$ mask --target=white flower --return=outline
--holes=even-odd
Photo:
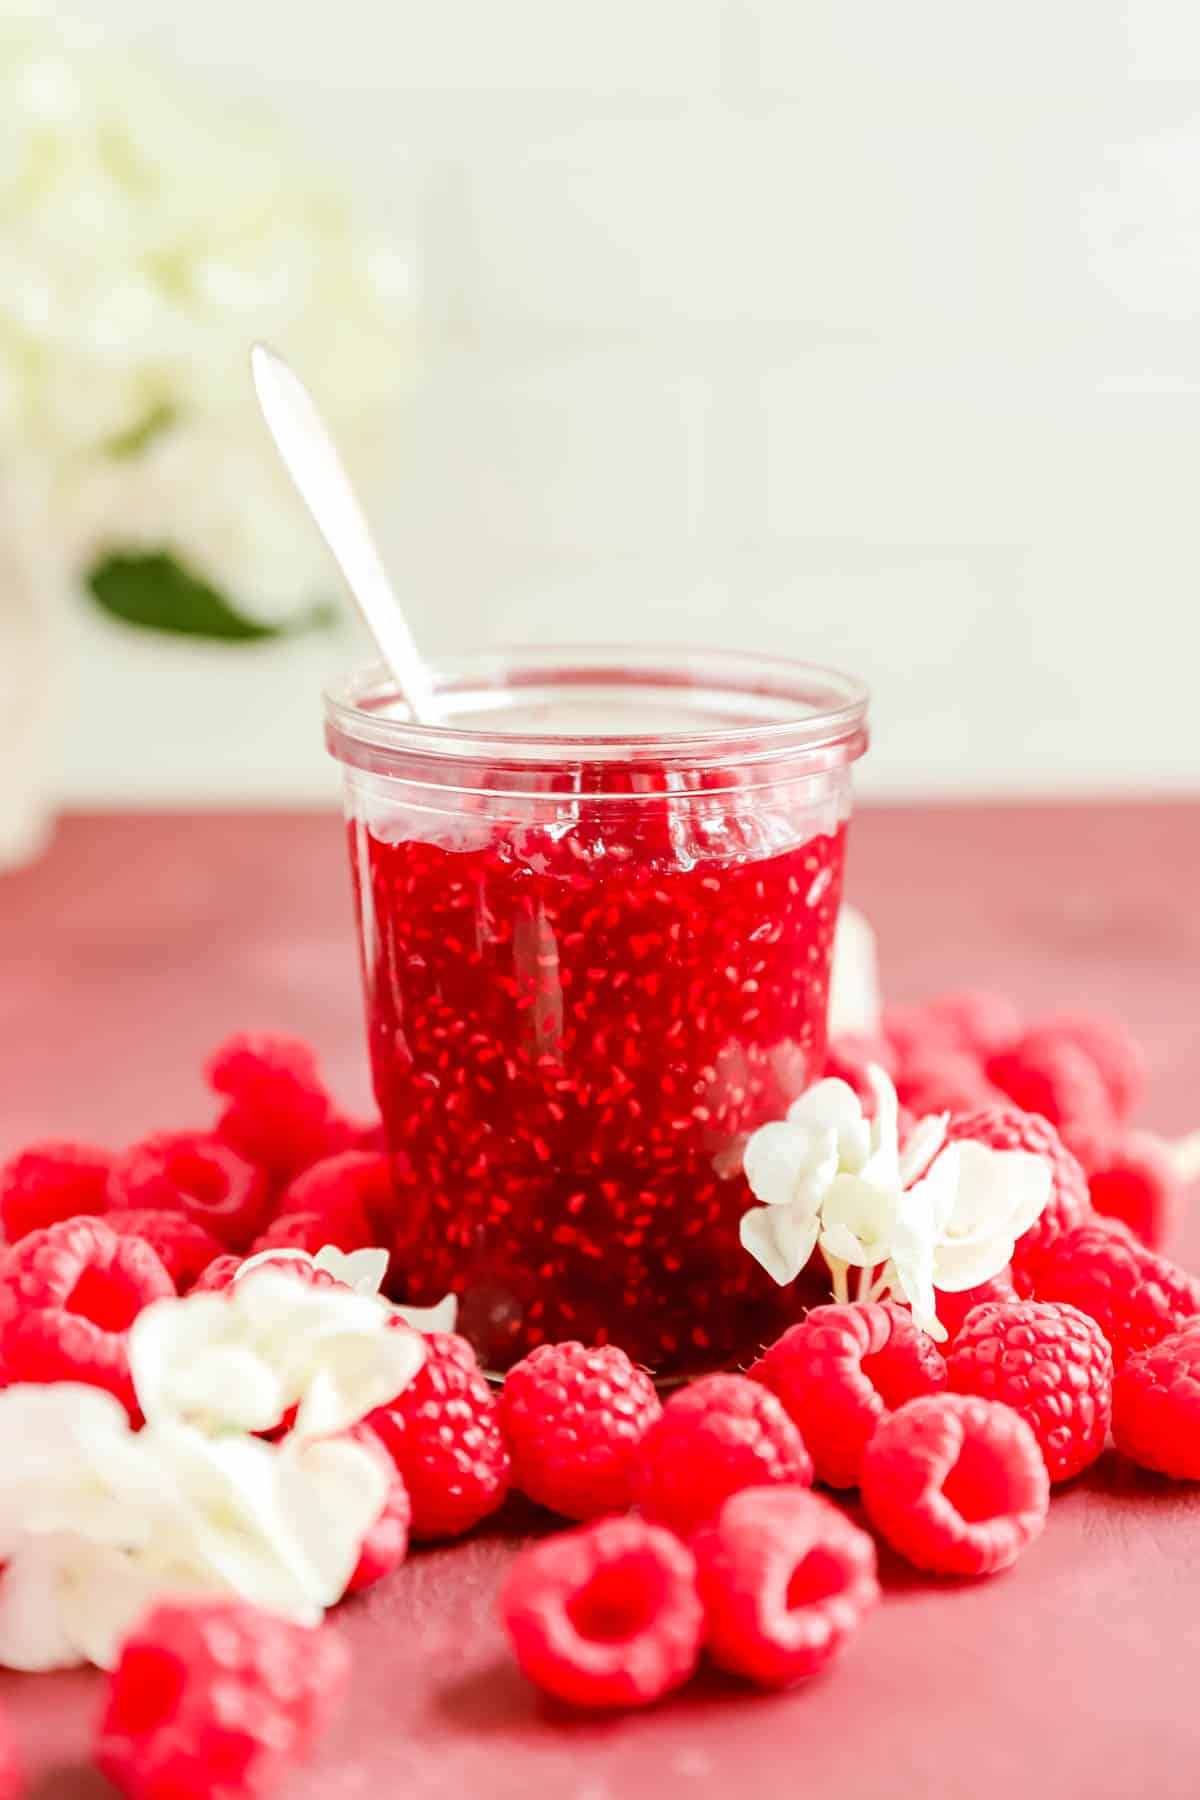
[[[898,1106],[894,1087],[885,1072],[873,1064],[867,1072],[876,1101],[875,1117],[869,1121],[853,1088],[836,1078],[819,1082],[791,1104],[785,1121],[767,1124],[751,1135],[744,1152],[744,1172],[753,1193],[763,1204],[743,1214],[739,1232],[742,1244],[781,1286],[797,1278],[818,1242],[836,1259],[868,1268],[887,1258],[888,1224],[903,1184],[916,1178],[928,1164],[944,1139],[945,1115],[922,1121],[902,1157],[898,1145]]]
[[[1010,1261],[1018,1238],[1038,1219],[1049,1197],[1053,1179],[1046,1160],[1026,1152],[1001,1152],[966,1139],[943,1150],[923,1180],[904,1193],[895,1226],[891,1259],[894,1290],[909,1304],[918,1323],[937,1340],[947,1336],[937,1317],[935,1290],[960,1293],[994,1278]]]
[[[847,1033],[873,1034],[880,1028],[881,1000],[875,934],[866,918],[852,906],[843,904],[840,910],[834,937],[829,990],[829,1033],[832,1038]]]
[[[130,1333],[130,1363],[139,1402],[148,1421],[178,1419],[209,1430],[262,1431],[277,1425],[291,1407],[298,1408],[294,1429],[298,1437],[326,1436],[343,1430],[406,1388],[424,1359],[424,1347],[417,1335],[390,1328],[392,1310],[385,1300],[336,1288],[311,1287],[271,1268],[258,1268],[222,1293],[201,1293],[156,1303],[139,1314]]]
[[[346,1253],[331,1245],[326,1245],[314,1257],[299,1249],[267,1250],[247,1259],[236,1272],[233,1280],[239,1281],[255,1268],[285,1260],[301,1261],[324,1270],[358,1294],[376,1295],[386,1274],[389,1257],[385,1249],[372,1248]],[[433,1306],[425,1308],[392,1303],[392,1312],[422,1334],[452,1333],[457,1325],[458,1298],[450,1292]]]
[[[122,1408],[108,1396],[75,1384],[52,1384],[0,1392],[0,1438],[5,1444],[0,1586],[0,1664],[37,1670],[90,1661],[109,1667],[133,1618],[157,1595],[191,1591],[226,1592],[309,1625],[340,1597],[357,1562],[363,1538],[386,1504],[387,1474],[370,1451],[345,1438],[308,1443],[291,1436],[280,1445],[234,1434],[217,1439],[167,1419],[133,1432]]]

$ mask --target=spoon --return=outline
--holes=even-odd
[[[279,455],[342,574],[361,615],[414,720],[435,725],[442,722],[430,675],[401,607],[336,444],[309,391],[283,356],[261,342],[251,350],[251,368],[258,404]]]

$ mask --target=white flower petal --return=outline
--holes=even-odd
[[[890,1255],[895,1223],[900,1204],[900,1189],[882,1187],[852,1175],[839,1175],[831,1186],[822,1208],[821,1245],[823,1250],[854,1266],[872,1268],[886,1261]]]
[[[452,1333],[456,1330],[459,1303],[457,1294],[449,1293],[432,1307],[424,1308],[407,1305],[394,1304],[393,1311],[415,1330],[425,1334]]]
[[[907,1143],[900,1155],[899,1172],[902,1186],[910,1186],[924,1174],[945,1143],[949,1112],[924,1116],[915,1125]]]
[[[388,1329],[371,1333],[352,1333],[323,1340],[320,1363],[306,1387],[293,1429],[296,1439],[331,1436],[356,1423],[377,1407],[389,1403],[409,1385],[425,1361],[427,1352],[420,1334],[410,1330]]]
[[[754,1131],[746,1144],[743,1167],[747,1181],[756,1198],[767,1206],[790,1206],[796,1200],[800,1187],[819,1190],[822,1182],[831,1179],[838,1166],[837,1134],[830,1128],[813,1128],[786,1122],[772,1122]]]
[[[741,1244],[760,1264],[779,1286],[787,1285],[796,1279],[808,1262],[817,1241],[818,1219],[812,1215],[797,1218],[789,1208],[761,1206],[749,1209],[741,1218],[739,1232]]]
[[[135,1389],[141,1410],[148,1421],[174,1413],[173,1385],[180,1371],[188,1368],[206,1350],[225,1341],[230,1330],[229,1303],[223,1292],[201,1292],[179,1299],[160,1300],[145,1308],[136,1318],[129,1334],[129,1361]]]
[[[363,1539],[379,1517],[388,1497],[389,1478],[379,1459],[362,1446],[344,1438],[307,1443],[288,1441],[280,1451],[278,1491],[281,1515],[295,1542],[305,1550],[326,1607],[341,1598],[358,1562]]]
[[[76,1666],[86,1660],[59,1613],[59,1574],[64,1557],[79,1540],[47,1536],[29,1539],[9,1559],[0,1574],[0,1666],[33,1672]]]
[[[862,1106],[853,1088],[840,1078],[826,1078],[814,1084],[792,1102],[787,1111],[787,1122],[805,1127],[812,1131],[854,1132],[863,1120]]]
[[[315,1267],[325,1270],[358,1294],[377,1295],[386,1276],[390,1254],[383,1248],[365,1248],[346,1253],[331,1244],[321,1249],[313,1260]]]
[[[936,1288],[947,1293],[961,1293],[991,1280],[1010,1262],[1015,1245],[1013,1237],[1000,1236],[980,1238],[964,1244],[943,1243],[935,1250],[933,1279]]]

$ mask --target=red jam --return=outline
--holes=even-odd
[[[460,1327],[497,1372],[546,1339],[614,1342],[665,1379],[749,1358],[781,1329],[797,1308],[739,1245],[738,1223],[751,1198],[739,1168],[745,1134],[783,1111],[823,1067],[829,959],[841,888],[845,827],[787,823],[756,793],[680,794],[663,769],[638,770],[625,797],[576,791],[539,824],[462,822],[467,831],[412,823],[353,826],[374,1080],[396,1165],[393,1259],[397,1293],[427,1305],[453,1290],[460,1296]]]

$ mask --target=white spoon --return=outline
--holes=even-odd
[[[430,677],[381,559],[368,523],[333,439],[308,390],[284,358],[264,344],[256,343],[251,350],[251,369],[259,405],[274,444],[348,586],[361,615],[415,720],[426,725],[442,723]]]

